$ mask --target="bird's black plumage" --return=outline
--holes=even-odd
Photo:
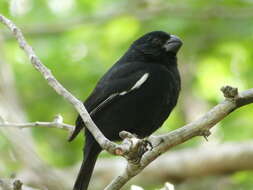
[[[180,87],[180,76],[177,67],[177,60],[176,55],[182,44],[181,40],[175,36],[161,31],[155,31],[144,35],[133,43],[127,51],[111,68],[100,80],[91,94],[84,103],[93,120],[104,135],[111,140],[119,140],[119,132],[124,130],[135,134],[142,138],[148,136],[161,126],[177,103]],[[85,136],[84,159],[76,181],[74,186],[74,190],[86,190],[88,186],[93,169],[98,155],[102,149],[88,130],[85,130]],[[85,127],[79,115],[76,121],[76,127],[69,139],[70,141],[74,139],[81,129]]]

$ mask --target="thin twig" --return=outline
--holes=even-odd
[[[72,131],[74,128],[74,126],[64,123],[50,122],[35,121],[37,122],[20,123],[0,123],[0,127],[9,127],[20,128],[20,129],[24,128],[39,127],[54,128],[58,128],[63,129],[68,131]]]
[[[47,67],[43,65],[41,61],[37,56],[30,45],[27,43],[20,29],[11,21],[2,15],[0,15],[0,22],[1,22],[10,29],[13,34],[17,40],[21,49],[23,49],[34,67],[38,70],[47,81],[50,86],[60,95],[62,96],[69,102],[73,105],[78,112],[82,118],[85,124],[85,125],[103,149],[106,150],[112,154],[116,154],[116,153],[118,149],[123,150],[120,152],[128,152],[128,150],[125,150],[126,146],[122,147],[111,141],[106,138],[101,132],[91,118],[89,114],[81,101],[76,98],[58,82],[51,72]]]
[[[142,171],[150,163],[163,153],[171,148],[188,140],[196,136],[202,136],[206,137],[211,134],[209,130],[216,124],[236,109],[242,106],[249,104],[253,102],[253,89],[248,90],[238,94],[237,89],[227,86],[222,91],[226,99],[221,103],[216,106],[197,120],[169,133],[158,136],[151,136],[148,140],[152,143],[153,149],[147,152],[140,158],[139,162],[133,162],[128,160],[128,163],[126,168],[121,175],[114,179],[105,189],[108,190],[118,190],[133,177]],[[131,144],[139,147],[139,143],[127,143],[125,140],[130,141],[134,139],[135,142],[139,140],[130,134],[123,142],[122,146],[108,140],[100,131],[90,117],[82,102],[77,99],[58,82],[51,73],[49,69],[44,66],[35,54],[31,46],[28,45],[19,29],[9,20],[0,14],[0,21],[10,29],[18,41],[20,46],[27,54],[32,64],[45,78],[50,86],[55,89],[56,92],[67,100],[74,106],[81,116],[87,128],[91,132],[102,148],[113,154],[117,154],[125,156],[127,159],[130,154],[132,160],[135,160],[132,155],[136,148],[132,147]]]

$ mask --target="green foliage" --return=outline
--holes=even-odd
[[[236,186],[237,184],[239,188],[240,186],[240,189],[245,190],[252,189],[253,187],[252,180],[253,176],[253,172],[251,171],[241,171],[243,172],[238,172],[235,174],[234,174],[233,178],[235,182]]]
[[[234,0],[215,1],[187,0],[178,1],[174,0],[145,1],[79,0],[74,1],[68,0],[73,3],[64,9],[59,5],[52,4],[56,0],[29,0],[30,4],[25,12],[18,14],[17,10],[10,8],[12,1],[0,0],[0,12],[9,17],[23,29],[27,39],[43,62],[48,66],[59,81],[78,98],[85,99],[89,94],[98,80],[109,67],[124,53],[134,39],[146,32],[154,30],[164,30],[179,36],[184,40],[184,45],[179,55],[179,64],[183,74],[187,80],[183,80],[182,90],[188,89],[181,97],[177,108],[171,116],[157,132],[164,133],[177,128],[185,124],[186,120],[183,108],[187,97],[194,97],[198,100],[199,104],[206,103],[205,107],[210,108],[224,99],[219,91],[220,87],[227,84],[237,86],[241,90],[253,87],[252,63],[253,57],[253,16],[252,12],[253,6],[252,1]],[[31,65],[25,55],[19,48],[16,41],[4,31],[4,52],[6,60],[12,67],[15,73],[16,84],[20,99],[30,121],[44,120],[49,121],[58,113],[62,114],[65,122],[73,124],[77,114],[74,109],[54,92]],[[65,167],[73,164],[80,160],[82,156],[81,149],[83,142],[82,136],[72,143],[66,143],[67,133],[56,129],[36,129],[31,130],[37,144],[40,155],[49,163],[57,167]],[[253,106],[248,106],[236,112],[221,122],[217,133],[221,141],[241,141],[253,138],[251,117],[253,112]],[[249,172],[241,172],[234,175],[234,181],[252,190],[250,183],[253,174]],[[201,138],[196,138],[177,148],[195,146],[202,142]],[[6,141],[0,138],[0,148],[8,149]],[[4,168],[8,173],[11,167],[20,167],[9,162],[4,162],[9,166]],[[199,106],[190,105],[192,110]],[[68,6],[62,1],[63,6]]]

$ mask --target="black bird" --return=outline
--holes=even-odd
[[[93,91],[84,103],[85,106],[94,121],[103,134],[112,141],[120,140],[119,133],[124,130],[135,134],[141,138],[148,136],[161,126],[177,103],[180,90],[180,76],[177,67],[177,60],[176,55],[182,44],[181,40],[177,37],[162,31],[154,31],[144,35],[135,41],[133,43],[127,51],[105,74],[100,80]],[[85,128],[85,136],[84,159],[73,189],[76,190],[86,190],[90,180],[98,154],[102,151],[100,146],[89,131]],[[73,140],[76,136],[85,126],[80,116],[77,117],[75,129],[68,141]]]

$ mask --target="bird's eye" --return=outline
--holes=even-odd
[[[162,41],[161,40],[157,38],[153,38],[152,40],[152,44],[157,45],[157,46],[162,45]]]

